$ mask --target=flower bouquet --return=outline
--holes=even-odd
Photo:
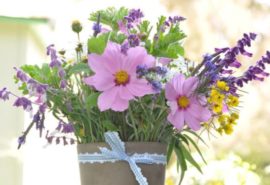
[[[111,184],[120,184],[160,185],[164,184],[165,165],[170,159],[174,150],[177,158],[177,168],[181,171],[180,184],[187,169],[187,163],[193,164],[200,172],[200,167],[191,154],[190,147],[197,151],[204,160],[199,148],[195,140],[203,141],[198,132],[200,130],[215,134],[231,134],[238,118],[239,99],[243,93],[242,87],[253,80],[261,81],[269,75],[265,70],[265,65],[270,63],[270,51],[257,62],[251,66],[242,74],[235,76],[235,70],[241,67],[241,62],[237,59],[240,55],[251,57],[251,53],[246,50],[257,35],[253,33],[244,34],[234,47],[217,48],[211,53],[205,54],[201,62],[197,64],[184,58],[183,40],[186,36],[180,28],[181,23],[185,18],[178,16],[168,18],[161,15],[154,28],[144,17],[143,13],[139,10],[123,8],[118,9],[110,8],[92,13],[89,19],[94,22],[93,27],[93,33],[86,42],[80,40],[80,33],[83,28],[80,22],[76,21],[72,22],[72,29],[78,37],[78,42],[73,51],[56,50],[55,45],[47,46],[47,54],[50,58],[50,63],[39,65],[24,65],[19,68],[14,68],[16,72],[15,81],[24,96],[19,96],[4,88],[0,91],[0,99],[5,100],[15,97],[14,106],[22,108],[26,111],[31,113],[32,121],[27,128],[18,139],[19,147],[26,142],[26,138],[30,130],[34,127],[47,139],[48,143],[78,144],[78,154],[81,170],[82,184]],[[58,120],[55,131],[45,130],[45,116],[48,112]],[[66,58],[66,52],[75,53],[77,57],[71,58]]]

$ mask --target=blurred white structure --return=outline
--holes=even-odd
[[[0,59],[1,63],[0,72],[1,76],[0,81],[0,88],[5,87],[19,94],[14,84],[13,86],[13,79],[14,71],[13,67],[17,67],[31,60],[36,61],[40,60],[43,58],[41,53],[44,47],[44,44],[40,38],[40,35],[35,31],[35,27],[43,26],[47,24],[47,19],[34,19],[0,16]],[[17,139],[23,129],[23,112],[13,107],[11,102],[6,103],[0,102],[0,115],[1,119],[0,126],[0,185],[18,185],[22,184],[22,152],[17,150]]]

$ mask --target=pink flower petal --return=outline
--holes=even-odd
[[[143,64],[144,64],[148,67],[153,67],[155,64],[155,58],[152,56],[147,54],[147,52],[145,48],[138,46],[139,47],[130,48],[127,52],[127,56],[125,56],[126,58],[125,62],[122,64],[122,68],[128,70],[128,72],[132,73],[136,73],[136,69],[138,65]]]
[[[168,104],[169,104],[171,113],[173,114],[177,113],[175,112],[178,111],[179,108],[177,102],[175,101],[169,101]]]
[[[173,85],[169,82],[168,82],[165,87],[165,96],[167,100],[171,101],[175,101],[179,95],[178,92],[177,93]]]
[[[208,108],[201,105],[199,101],[194,98],[191,98],[190,103],[190,107],[188,107],[187,112],[188,112],[195,117],[201,122],[207,121],[209,120],[211,116],[211,112]]]
[[[121,50],[119,45],[115,43],[109,42],[108,43],[103,54],[102,55],[98,55],[93,53],[88,55],[88,63],[90,67],[95,73],[100,72],[104,72],[104,73],[108,72],[113,74],[118,71],[122,69],[121,68],[119,61],[122,61],[123,59],[122,55],[120,52]]]
[[[153,90],[151,85],[149,85],[147,81],[144,79],[131,79],[131,82],[126,85],[127,89],[130,91],[133,96],[141,97],[148,94],[154,94],[154,90]]]
[[[185,121],[189,128],[190,127],[192,130],[197,131],[201,128],[200,121],[198,119],[188,112],[185,112]]]
[[[176,75],[175,75],[171,81],[171,83],[178,94],[183,95],[183,91],[182,88],[183,90],[183,85],[185,80],[185,76],[182,74],[178,74]]]
[[[118,93],[118,89],[119,88],[115,87],[109,90],[105,91],[99,95],[98,100],[98,106],[100,110],[100,111],[104,111],[109,109],[112,108],[112,105],[114,102]]]
[[[161,57],[160,59],[159,57],[159,62],[163,65],[167,65],[173,60],[170,58]]]
[[[122,61],[125,61],[124,56],[121,52],[121,46],[119,44],[112,42],[108,42],[107,46],[102,56],[103,56],[105,60],[106,60],[109,67],[114,69],[114,72],[118,70],[121,70],[121,65]]]
[[[107,72],[111,73],[111,69],[108,68],[106,64],[107,61],[106,61],[102,55],[98,55],[93,53],[88,55],[88,64],[91,70],[95,72],[96,73],[98,72],[109,73]]]
[[[184,111],[177,111],[174,115],[172,112],[168,115],[167,120],[175,126],[175,128],[178,128],[176,129],[181,130],[183,128],[184,124],[184,119],[185,119],[184,115]]]
[[[183,94],[187,96],[188,96],[192,93],[193,93],[196,88],[197,88],[198,82],[198,78],[196,77],[191,77],[187,79],[186,79],[183,84],[183,88],[182,91],[183,89]]]
[[[226,103],[223,103],[223,105],[222,112],[225,113],[229,112],[229,108]]]
[[[119,96],[121,99],[128,100],[134,99],[134,97],[131,92],[130,92],[126,86],[119,86]]]
[[[93,76],[85,78],[84,81],[87,84],[91,86],[93,86],[99,91],[104,91],[109,89],[115,86],[115,83],[113,77],[109,77],[108,75],[100,76],[102,75],[93,75]]]
[[[124,99],[122,99],[118,96],[117,96],[113,103],[111,107],[112,110],[121,112],[127,109],[128,109],[129,101]]]

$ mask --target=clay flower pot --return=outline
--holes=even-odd
[[[124,161],[119,161],[115,162],[95,163],[79,163],[80,169],[81,185],[138,185],[134,175],[130,168],[128,162]],[[126,153],[130,154],[137,153],[142,154],[144,153],[155,154],[153,153],[166,155],[167,145],[156,142],[126,142],[125,145]],[[138,164],[142,171],[143,176],[146,177],[149,185],[164,185],[165,177],[165,165],[161,164]],[[99,153],[99,147],[108,147],[107,143],[91,143],[89,144],[78,144],[77,149],[79,154],[84,153]]]

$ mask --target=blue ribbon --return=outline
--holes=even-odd
[[[139,166],[135,163],[152,164],[166,164],[166,157],[165,155],[155,154],[143,153],[145,154],[140,154],[134,153],[136,154],[128,155],[125,151],[125,147],[124,142],[122,142],[117,132],[106,132],[105,135],[105,140],[107,144],[111,147],[111,150],[105,147],[100,147],[99,149],[101,153],[96,153],[88,154],[90,153],[78,154],[79,162],[84,163],[97,163],[97,162],[101,163],[108,162],[125,161],[129,163],[131,169],[134,174],[136,179],[139,184],[140,185],[148,185],[147,179],[144,177]]]

